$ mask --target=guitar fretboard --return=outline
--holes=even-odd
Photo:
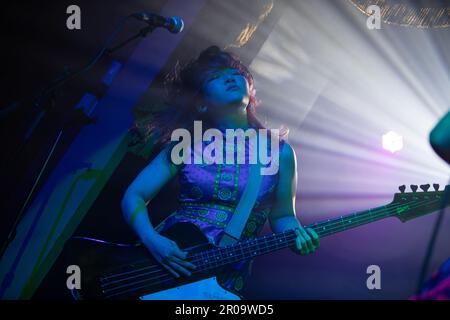
[[[305,226],[314,230],[321,238],[382,219],[395,216],[403,222],[446,207],[450,204],[450,196],[443,196],[450,193],[450,186],[446,186],[445,191],[426,192],[416,193],[413,189],[413,193],[407,193],[395,194],[393,202],[387,205],[315,223]],[[200,252],[190,254],[187,258],[198,267],[194,272],[208,272],[226,265],[266,254],[295,245],[297,236],[294,230],[288,230],[284,232],[267,235],[253,239],[246,240],[224,247],[218,247]],[[108,297],[115,297],[153,286],[162,286],[165,282],[172,283],[173,276],[160,266],[153,264],[137,267],[132,265],[132,270],[110,274],[102,277],[102,291]]]
[[[294,230],[287,230],[287,231],[264,236],[249,240],[245,240],[229,246],[220,247],[194,254],[189,258],[197,265],[198,271],[204,271],[220,267],[243,260],[266,254],[295,245],[296,235]],[[392,208],[390,205],[380,207],[355,213],[349,215],[318,222],[304,227],[313,229],[321,238],[327,236],[353,228],[379,220],[392,216],[395,210],[402,210],[402,208]],[[406,205],[404,210],[408,209]]]

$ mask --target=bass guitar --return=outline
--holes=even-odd
[[[141,243],[131,246],[116,246],[97,240],[73,239],[82,255],[73,264],[79,265],[82,271],[81,289],[72,291],[73,296],[78,299],[175,299],[179,300],[216,299],[241,299],[239,295],[222,287],[218,279],[228,265],[242,260],[249,259],[295,245],[296,233],[292,230],[263,236],[243,241],[224,247],[216,247],[209,242],[196,225],[180,222],[163,234],[173,240],[184,250],[188,251],[188,260],[197,266],[190,277],[176,278],[156,261]],[[399,186],[400,192],[395,194],[392,202],[383,206],[311,224],[305,227],[313,229],[321,238],[389,217],[398,217],[402,223],[449,206],[449,197],[445,195],[450,191],[450,184],[443,191],[439,191],[439,185],[434,184],[435,191],[428,191],[431,185],[421,185],[422,192],[418,191],[418,186],[411,185],[412,192],[405,192],[406,186]]]

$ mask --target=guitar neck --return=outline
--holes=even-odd
[[[444,208],[450,205],[450,186],[446,186],[445,191],[438,191],[439,186],[434,184],[435,192],[428,192],[429,185],[421,185],[422,192],[416,192],[418,187],[413,185],[410,187],[413,192],[405,193],[405,186],[400,186],[401,193],[396,193],[391,204],[315,223],[305,226],[314,230],[321,238],[382,219],[394,216],[404,222]],[[297,235],[293,229],[282,232],[242,241],[225,247],[217,247],[199,252],[192,251],[187,258],[198,267],[193,273],[214,272],[219,268],[237,262],[249,259],[295,245]],[[103,277],[102,290],[108,291],[110,296],[121,294],[135,290],[131,285],[136,285],[138,289],[148,285],[162,286],[165,281],[172,279],[171,275],[158,264],[153,263],[143,267],[132,266],[132,270],[126,272],[125,279],[123,271],[116,274],[110,274]],[[126,290],[121,288],[125,286],[126,281],[130,282]],[[126,279],[137,278],[134,282]],[[149,274],[155,275],[147,279]],[[144,275],[146,280],[141,280]]]
[[[398,207],[394,208],[390,205],[387,205],[376,208],[367,210],[336,218],[318,222],[307,226],[306,227],[314,230],[320,237],[324,237],[350,229],[386,218],[390,217],[394,215],[394,210],[397,211],[403,210],[408,208],[408,206],[402,207]]]
[[[287,231],[264,236],[249,240],[242,241],[232,245],[224,247],[220,247],[194,254],[190,257],[201,271],[217,268],[232,263],[262,255],[266,254],[295,245],[296,234],[294,230],[287,230]],[[402,210],[397,207],[396,209],[391,208],[389,205],[363,211],[340,217],[319,222],[306,226],[306,228],[312,228],[321,238],[327,236],[353,228],[379,220],[389,217],[393,215],[393,210]]]

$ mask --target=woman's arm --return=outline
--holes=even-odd
[[[295,211],[295,201],[297,185],[297,168],[295,152],[289,144],[285,143],[280,153],[279,180],[276,192],[276,199],[269,218],[271,227],[274,232],[282,232],[289,229],[296,229],[297,236],[295,252],[303,254],[313,253],[319,245],[319,237],[312,229],[308,228],[305,230],[297,219]]]
[[[143,243],[149,250],[157,260],[173,274],[177,277],[179,276],[178,271],[190,276],[190,272],[186,268],[195,268],[195,266],[184,260],[188,254],[180,249],[175,242],[158,234],[153,227],[150,221],[146,204],[150,201],[171,178],[178,172],[178,168],[169,159],[168,155],[169,149],[166,148],[142,170],[127,189],[123,197],[121,204],[124,218],[134,230]]]
[[[429,139],[431,145],[437,154],[448,163],[450,164],[450,112],[448,112],[437,124],[430,133]]]

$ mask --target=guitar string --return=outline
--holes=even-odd
[[[147,278],[132,282],[127,282],[121,285],[116,285],[111,288],[104,290],[105,293],[117,290],[132,285],[134,287],[127,290],[122,290],[106,297],[110,297],[128,292],[137,290],[146,287],[148,282],[151,282],[151,286],[175,279],[167,271],[157,266],[158,270],[147,273],[159,272],[159,275],[151,278]],[[296,237],[296,236],[291,229],[290,231],[283,234],[282,240],[280,236],[277,238],[272,238],[268,241],[266,241],[266,250],[271,250],[277,248],[282,248],[286,247],[286,243],[292,242]],[[195,273],[205,271],[212,267],[215,268],[225,264],[222,259],[218,265],[212,265],[212,263],[204,264],[205,268],[200,268],[191,273]],[[104,288],[118,282],[122,282],[129,279],[144,276],[146,273],[141,273],[128,278],[112,281],[102,286]],[[241,260],[252,257],[254,255],[247,253],[233,255],[238,261]],[[249,249],[256,244],[254,240],[249,242],[248,250]],[[214,255],[216,259],[224,258],[220,255]],[[144,283],[138,287],[134,286],[140,283]],[[154,281],[160,278],[165,278],[156,282]],[[257,248],[255,248],[255,254],[258,252]],[[233,260],[225,263],[227,264],[233,262]],[[269,245],[267,245],[268,242],[273,242]]]
[[[379,207],[372,210],[360,211],[368,213],[369,217],[365,216],[356,217],[358,211],[354,215],[353,219],[352,217],[353,223],[348,226],[352,227],[356,225],[354,224],[369,221],[373,217],[380,218],[384,212],[390,212],[390,210],[395,210],[399,207],[404,205],[397,205],[388,207],[388,205]],[[320,225],[329,223],[327,230],[333,230],[339,229],[342,225],[343,219],[347,219],[353,215],[349,215],[318,222],[304,227],[321,229]],[[135,269],[131,271],[124,272],[102,277],[103,280],[105,280],[119,276],[142,270],[154,267],[152,266],[147,266],[140,269]],[[198,256],[202,260],[204,260],[204,257],[200,257],[200,255],[205,253],[199,253],[191,256],[191,262],[195,262]],[[220,250],[225,250],[229,248],[229,246],[224,247],[219,247],[209,251]],[[380,211],[382,212],[374,214],[369,212],[370,211],[374,212],[382,210]],[[251,240],[246,240],[247,242],[254,241],[254,239],[249,239]],[[419,203],[420,207],[424,203]],[[336,222],[330,223],[329,222],[336,220],[334,221]]]
[[[144,284],[138,287],[134,287],[127,290],[123,290],[111,295],[110,293],[109,297],[107,294],[106,298],[111,298],[111,297],[126,293],[130,291],[136,291],[136,290],[150,286],[154,286],[158,284],[166,282],[169,280],[173,280],[173,277],[169,274],[165,275],[170,277],[168,278],[170,279],[166,279],[159,281],[155,282],[151,279],[147,281],[147,279],[143,281],[142,280],[134,283],[134,284],[142,282],[144,282]],[[288,240],[290,241],[294,240],[296,236],[292,232],[291,236],[294,236],[293,239]],[[280,249],[287,246],[283,245],[282,245],[280,248]],[[153,283],[148,284],[145,282],[149,282],[150,281]],[[157,277],[159,278],[163,277],[161,276]],[[111,288],[110,290],[107,291],[111,291]],[[118,287],[114,288],[117,289],[117,288]],[[215,265],[214,268],[216,267]]]
[[[124,294],[131,291],[135,291],[150,286],[154,286],[158,284],[161,284],[170,280],[172,281],[175,279],[171,275],[166,272],[165,275],[166,275],[165,279],[154,282],[155,279],[163,277],[163,276],[156,277],[151,279],[145,279],[138,281],[133,282],[133,288],[127,289],[111,294],[107,295],[106,298],[111,298],[115,296]],[[289,241],[285,235],[286,241],[282,243],[280,248],[286,247],[285,243],[288,242],[293,241],[296,237],[295,233],[293,233],[293,230],[286,231],[291,234],[288,233]],[[106,290],[106,292],[117,290],[119,288],[129,286],[129,283],[123,285],[114,287],[110,289]],[[327,231],[323,232],[326,237],[327,233],[332,234],[333,232]],[[383,212],[382,212],[376,215],[378,216],[376,217],[383,216]],[[136,287],[134,285],[141,283],[143,284]],[[370,217],[369,216],[369,220],[373,220],[374,217]],[[281,244],[276,242],[275,247],[279,245]],[[382,207],[379,207],[378,210],[382,210]],[[208,270],[208,266],[206,269],[201,271]],[[218,266],[213,266],[214,269]],[[390,215],[387,213],[386,217]],[[151,282],[150,285],[146,283]],[[363,219],[367,221],[368,219]],[[424,204],[420,204],[420,206]],[[391,210],[395,208],[391,208]],[[390,211],[384,210],[388,212]]]
[[[196,259],[200,257],[200,260],[205,260],[205,258],[209,258],[214,259],[217,255],[223,256],[223,252],[219,252],[219,254],[211,254],[211,252],[208,256],[208,253],[196,254],[192,255],[190,261],[193,262],[199,261]],[[131,270],[126,272],[116,274],[102,277],[102,280],[109,280],[109,279],[128,274],[144,270],[148,268],[155,268],[155,267],[156,266],[147,266],[142,268],[138,269]],[[210,249],[212,250],[219,251],[227,251],[229,248],[229,246],[225,246],[227,247],[222,247],[214,249]],[[250,239],[240,243],[242,244],[240,245],[244,245],[244,243],[250,242],[254,242],[255,240],[254,239]],[[108,283],[103,284],[106,286],[111,284],[112,283],[117,282],[115,281],[112,281]],[[146,275],[154,272],[146,272],[148,273],[144,273],[141,275]],[[160,269],[158,264],[156,268]],[[123,279],[119,280],[116,281],[119,281],[125,280]],[[201,255],[205,255],[206,257],[201,256]],[[329,229],[333,229],[330,226]],[[125,279],[129,279],[130,278],[125,278]],[[266,238],[267,240],[267,236],[265,236]]]
[[[143,276],[149,273],[153,273],[154,271],[153,272],[143,273],[130,277],[118,280],[115,280],[102,285],[105,287],[114,283],[115,283],[130,279],[130,278],[134,278],[138,276]],[[266,243],[271,242],[275,242],[279,244],[280,242],[278,241],[283,240],[285,241],[287,239],[282,239],[279,237],[280,239],[275,239],[273,238],[267,241],[266,242]],[[163,268],[158,265],[156,265],[158,269],[158,271],[164,271],[164,274],[166,274],[166,270],[162,269]],[[195,272],[199,272],[209,269],[207,268],[203,269],[200,267],[195,270]],[[269,244],[268,243],[267,248],[272,248],[274,244]],[[240,255],[238,254],[236,255],[232,257],[239,257]],[[211,264],[204,264],[208,266],[207,267],[211,266]],[[249,241],[249,243],[254,242],[255,242],[254,239],[253,241]],[[285,236],[284,234],[283,238],[286,238],[286,234]],[[223,258],[223,254],[221,254],[221,258]],[[219,254],[214,257],[219,257]],[[291,236],[292,235],[287,235],[287,236]],[[245,257],[245,254],[241,254],[244,255]],[[280,235],[282,234],[281,232]],[[254,243],[252,244],[255,245]]]
[[[388,213],[386,217],[390,215],[390,211],[397,209],[398,206],[392,206],[387,209],[380,207],[371,211],[382,210],[382,212],[375,214],[371,214],[367,217],[365,216],[353,219],[353,224],[347,226],[352,228],[358,226],[357,223],[366,223],[367,221],[379,219],[386,212]],[[209,251],[193,255],[191,262],[198,262],[199,257],[201,261],[206,259],[200,255],[204,255],[208,258],[214,259],[216,256],[218,259],[223,257],[223,251],[227,251],[228,247],[221,247],[213,249]],[[121,273],[110,276],[109,278],[115,277],[134,272],[138,272],[147,269],[151,269],[153,268],[160,269],[160,266],[156,265],[152,266],[148,266],[143,268],[133,270],[132,272]],[[333,227],[328,227],[326,231],[334,233],[334,230],[344,227],[342,216],[341,218],[337,218],[338,222],[334,222],[328,226],[339,224],[341,226]],[[130,278],[124,278],[119,280],[107,282],[102,285],[107,286],[112,283],[129,279]],[[257,244],[255,239],[251,239],[244,242],[247,243],[253,243],[253,246]],[[305,226],[308,227],[317,227],[317,224],[313,226]],[[214,251],[219,252],[215,255]],[[207,268],[210,264],[206,264]],[[322,233],[319,228],[319,233]],[[325,222],[332,221],[333,220],[329,220]],[[153,273],[154,272],[150,272],[146,274]],[[103,278],[104,280],[108,278]],[[247,248],[250,249],[250,246]]]
[[[384,209],[379,214],[373,215],[375,214],[369,214],[369,217],[363,217],[355,218],[353,224],[347,226],[346,228],[343,224],[343,220],[339,217],[338,220],[341,219],[339,222],[332,224],[339,224],[339,227],[328,228],[329,232],[331,231],[333,233],[335,229],[344,227],[346,229],[355,227],[359,224],[364,223],[371,220],[375,217],[377,219],[382,216],[385,210],[388,213],[387,216],[390,215],[388,210]],[[219,258],[223,258],[223,251],[227,251],[227,247],[224,248],[220,247],[210,251],[219,251],[218,254],[210,253],[210,256],[208,256],[208,253],[200,253],[206,256],[206,258],[215,258],[215,257]],[[134,270],[131,272],[127,272],[127,274],[142,271],[142,270],[155,268],[160,269],[158,265],[154,266],[146,267],[139,269]],[[113,283],[126,280],[140,275],[138,275],[114,281],[110,281],[103,284],[105,287]],[[197,257],[204,260],[205,258],[197,254],[198,255],[191,256],[195,259],[191,260],[193,262],[197,261]],[[251,239],[246,242],[253,242],[253,247],[255,244],[258,248],[258,243],[255,243],[255,239]],[[125,273],[121,273],[114,276],[122,276]],[[149,274],[155,272],[148,272],[141,275]],[[394,209],[393,206],[390,210],[396,209],[397,205]],[[382,210],[381,206],[378,210]],[[317,230],[321,233],[321,230]],[[109,278],[113,277],[113,276],[109,277]]]
[[[284,246],[285,248],[284,243],[294,240],[296,237],[296,235],[294,234],[286,235],[285,233],[284,236],[286,239],[286,240],[283,244],[283,248]],[[168,277],[173,279],[173,277],[169,274],[166,273],[168,272],[164,272],[164,274],[160,276],[151,278],[149,279],[145,279],[145,281],[151,281],[155,279],[163,277],[164,275],[166,276],[170,276]],[[377,218],[381,217],[383,212],[380,213],[376,215],[372,216],[369,216],[367,220],[367,218],[363,219],[359,219],[362,220],[366,221],[368,220],[372,220],[376,217]],[[193,273],[207,270],[213,264],[209,263],[207,265],[206,263],[206,268],[201,270],[199,269],[193,272]],[[324,236],[328,235],[325,233],[334,233],[332,229],[337,229],[335,228],[330,228],[324,232],[323,235]],[[394,210],[392,209],[396,209],[398,206],[392,206],[387,210],[382,210],[388,212]],[[151,285],[155,285],[162,282],[169,280],[170,279],[165,279],[167,280],[160,281],[155,283],[154,281]],[[117,286],[108,290],[108,291],[117,290],[117,289],[122,286],[117,287]],[[256,241],[251,239],[250,244],[250,246],[253,241],[253,245],[257,245]],[[222,258],[223,253],[219,253],[220,254],[215,256],[218,258]],[[137,281],[139,282],[128,283],[130,284],[134,284],[142,282],[143,281]],[[124,291],[122,291],[120,292],[113,295],[115,295],[124,293]],[[272,238],[270,241],[275,240],[276,241],[280,239]],[[382,207],[372,210],[373,211],[382,209]],[[244,258],[240,258],[238,259],[243,260],[246,258],[245,255],[244,253]],[[120,281],[129,280],[127,278],[119,280]],[[294,239],[289,239],[289,241],[287,237],[291,237]],[[112,284],[110,283],[106,284],[104,285],[106,286]],[[134,288],[131,290],[136,290],[140,288]],[[341,221],[338,223],[342,225],[342,221]],[[226,264],[234,262],[232,261],[228,262]],[[214,265],[213,268],[219,267]],[[387,217],[390,216],[389,214],[385,216]],[[360,223],[364,221],[358,221]],[[351,226],[355,226],[353,223]],[[270,246],[267,246],[267,248],[270,248]],[[224,249],[222,247],[218,249]],[[143,274],[139,275],[141,276],[145,275]],[[126,290],[125,292],[129,291],[130,290]],[[420,204],[419,206],[422,205],[424,204]],[[163,271],[165,270],[161,270],[159,271]],[[252,255],[248,256],[251,257]],[[274,246],[272,245],[271,245],[272,247]],[[160,266],[155,266],[158,267]]]
[[[156,265],[152,264],[154,265],[148,265],[141,267],[143,268],[138,268],[127,271],[121,273],[117,273],[107,276],[102,276],[100,280],[107,280],[111,278],[136,272],[136,271],[148,269],[157,269],[156,271],[160,271],[160,266],[162,265]],[[133,264],[139,264],[144,262],[144,263],[148,264],[148,258],[146,259],[142,259],[134,262]],[[203,245],[193,245],[195,246],[185,248],[185,250],[192,250],[198,247],[200,247]],[[195,255],[190,256],[194,258]],[[150,273],[154,273],[155,271],[152,272],[148,272]]]
[[[120,288],[129,286],[133,284],[133,288],[123,290],[112,294],[106,295],[107,298],[110,298],[114,296],[123,294],[131,291],[135,291],[145,287],[149,285],[148,282],[151,282],[152,286],[169,281],[170,280],[174,280],[173,276],[169,273],[164,270],[160,270],[164,272],[162,275],[148,279],[143,279],[139,281],[131,282],[105,290],[104,289],[104,293],[116,290]],[[289,235],[290,239],[280,245],[280,243],[277,244],[282,248],[287,241],[292,241],[296,238],[295,234],[291,234],[293,235]],[[192,273],[197,273],[209,269],[207,268],[203,270],[196,270]],[[153,280],[157,279],[162,277],[166,278],[164,280],[156,281]],[[140,286],[136,287],[135,285],[140,283],[144,283]],[[277,243],[271,246],[272,248],[276,247]],[[217,267],[212,267],[215,268]]]

